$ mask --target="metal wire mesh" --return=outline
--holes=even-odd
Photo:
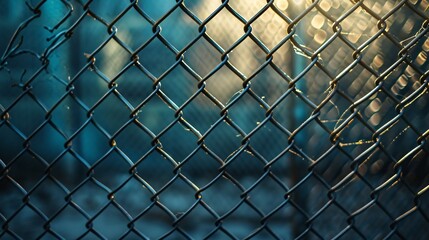
[[[236,0],[116,1],[76,0],[4,1],[1,8],[0,116],[0,238],[5,239],[99,239],[149,239],[158,238],[181,239],[428,239],[429,210],[428,103],[428,2],[419,0],[400,1],[280,0],[254,1]]]

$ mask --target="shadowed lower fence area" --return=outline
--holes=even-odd
[[[135,0],[38,0],[16,1],[0,0],[0,239],[429,239],[429,233],[429,104],[428,100],[429,2],[425,0],[253,0],[167,0],[163,1]]]

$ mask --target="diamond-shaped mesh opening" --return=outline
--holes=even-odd
[[[338,128],[341,124],[345,122],[352,112],[351,112],[349,103],[348,99],[345,98],[339,94],[334,94],[332,97],[328,98],[325,104],[321,107],[320,112],[320,116],[319,118],[325,127],[331,132]]]
[[[123,208],[130,216],[134,218],[138,216],[142,210],[151,205],[150,199],[152,195],[149,190],[148,190],[138,181],[131,176],[124,175],[119,178],[120,183],[126,182],[126,187],[122,187],[120,186],[115,189],[113,194],[115,202]]]
[[[300,96],[302,92],[298,89],[293,92],[289,91],[277,100],[279,101],[273,111],[274,119],[284,127],[291,131],[296,130],[300,133],[299,126],[304,123],[306,117],[308,117],[313,109],[311,105],[309,106],[307,102],[303,100]],[[288,112],[289,106],[296,106],[298,107],[291,112]]]
[[[265,54],[263,50],[252,40],[248,37],[241,42],[232,52],[227,55],[230,57],[230,63],[235,67],[243,74],[246,76],[251,76],[265,61]]]
[[[189,155],[195,148],[197,144],[191,144],[196,142],[196,138],[189,129],[185,128],[184,126],[179,123],[175,123],[168,131],[159,138],[159,141],[164,145],[163,150],[169,154],[172,158],[179,162],[185,159],[185,157]],[[170,142],[174,137],[174,144]],[[176,136],[181,136],[179,137]]]
[[[418,136],[418,135],[407,127],[404,121],[399,120],[396,124],[392,125],[383,135],[384,141],[383,140],[384,146],[388,151],[392,153],[392,155],[399,159],[400,158],[405,155],[415,147],[411,144],[406,142],[406,138]]]
[[[350,48],[346,43],[338,37],[337,37],[320,53],[319,57],[322,59],[321,62],[324,68],[333,76],[337,78],[341,75],[343,71],[347,71],[348,67],[353,64],[354,60],[353,55],[354,49]],[[339,78],[339,83],[340,85],[343,78]]]
[[[267,166],[269,166],[269,171],[273,174],[269,176],[274,180],[279,181],[285,186],[283,187],[291,187],[293,183],[294,184],[293,180],[289,177],[288,177],[291,172],[291,167],[295,163],[302,160],[297,154],[296,150],[293,147],[286,152],[282,152],[268,163]],[[306,172],[304,172],[296,172],[296,174],[302,174]]]
[[[178,223],[178,227],[179,227],[193,238],[200,239],[205,237],[214,229],[215,225],[215,224],[212,223],[217,219],[209,213],[204,207],[199,204],[194,207],[195,208],[190,209],[189,208],[190,212],[184,212],[182,213],[183,215],[178,215],[178,217],[183,216],[179,222]],[[192,224],[194,218],[198,218],[200,222],[201,222],[205,223],[204,228],[200,230],[196,230],[194,225]]]
[[[18,145],[22,146],[24,142],[19,132],[14,131],[13,126],[12,129],[9,125],[4,124],[0,126],[0,134],[3,136],[8,136],[8,141],[5,141],[5,143],[1,145],[0,149],[2,150],[0,157],[4,164],[8,164],[21,150],[17,149],[14,149],[13,146],[17,146]]]
[[[425,185],[426,187],[429,180],[425,174],[427,170],[427,169],[424,165],[426,155],[425,151],[419,151],[416,155],[406,166],[406,171],[405,171],[403,180],[406,184],[413,192],[420,192]]]
[[[103,235],[110,236],[114,236],[112,237],[118,238],[124,234],[128,230],[128,226],[125,224],[123,224],[128,222],[128,218],[120,211],[120,209],[111,203],[104,208],[100,215],[99,215],[91,222],[93,225],[93,229],[99,232],[102,230]],[[110,226],[109,230],[105,230],[105,225]],[[117,224],[121,222],[122,224]]]
[[[32,189],[37,183],[30,180],[30,176],[24,174],[19,170],[21,169],[29,164],[33,165],[32,166],[32,175],[37,176],[40,180],[45,173],[47,163],[36,155],[28,151],[23,151],[18,154],[9,165],[6,169],[7,169],[7,175],[16,180],[19,181],[19,185],[26,190]]]
[[[250,143],[252,146],[252,148],[256,150],[258,154],[262,155],[268,162],[273,159],[283,152],[288,146],[288,136],[273,125],[271,122],[266,123],[253,134],[250,139]],[[263,123],[259,122],[256,127],[257,127]],[[258,143],[264,142],[262,145]]]
[[[307,39],[305,46],[309,49],[313,50],[313,51],[317,49],[331,37],[334,35],[333,29],[333,25],[332,20],[329,19],[321,13],[318,12],[316,8],[313,8],[304,18],[300,20],[299,24],[295,27],[300,28],[304,25],[308,25],[305,30],[297,34],[297,40],[302,44],[303,39]]]
[[[11,239],[349,239],[427,239],[429,222],[428,187],[428,70],[428,0],[394,1],[286,0],[262,1],[122,1],[65,1],[7,1],[0,10],[2,39],[0,43],[0,225],[0,238]]]
[[[29,142],[32,151],[41,157],[43,155],[45,160],[47,161],[51,161],[56,158],[56,156],[60,155],[63,150],[65,140],[61,133],[56,130],[53,126],[48,123],[40,127],[31,138]],[[47,145],[45,140],[46,136],[50,136],[51,138],[57,140]],[[46,155],[43,154],[47,151],[50,152]],[[47,150],[49,147],[49,151]]]
[[[110,34],[106,28],[106,24],[99,20],[90,16],[86,16],[82,21],[83,24],[78,27],[76,30],[85,34],[86,34],[91,41],[86,41],[83,39],[76,40],[79,44],[83,51],[84,52],[76,56],[80,59],[86,59],[87,56],[97,50],[99,46],[109,39]],[[81,67],[83,67],[83,63],[82,65]]]
[[[85,70],[82,74],[75,76],[76,80],[74,81],[72,85],[74,89],[72,93],[77,99],[83,103],[85,107],[90,108],[96,104],[103,96],[108,90],[108,79],[101,77],[93,71],[94,70],[90,68]],[[93,91],[89,91],[88,88],[89,87],[93,88],[95,86],[97,87]]]
[[[139,61],[143,67],[149,71],[153,76],[158,77],[167,70],[174,65],[175,61],[175,57],[174,53],[170,50],[157,38],[155,38],[144,48],[140,51],[138,55],[141,59]]]
[[[282,222],[290,220],[291,215],[293,212],[291,205],[286,202],[287,203],[278,208],[275,209],[267,220],[267,224],[270,230],[270,232],[276,236],[288,236],[292,235],[292,230],[291,226],[285,226]]]
[[[18,129],[22,134],[29,135],[39,126],[41,125],[44,120],[44,115],[45,113],[42,107],[29,96],[25,96],[16,103],[15,108],[8,112],[8,117],[12,125]],[[22,119],[29,119],[26,121],[16,121],[21,118]],[[30,118],[33,121],[29,121]]]
[[[1,198],[1,202],[2,206],[5,206],[1,213],[3,217],[6,217],[6,219],[10,217],[14,214],[16,210],[20,208],[23,203],[23,200],[26,194],[26,192],[22,191],[22,190],[19,185],[17,185],[15,180],[10,178],[2,178],[1,177],[0,182],[2,189],[6,189],[8,191],[9,195],[5,195]],[[3,222],[2,223],[6,221],[6,220],[2,218]]]
[[[73,203],[77,205],[81,210],[85,211],[86,215],[91,217],[95,215],[108,201],[108,195],[107,191],[103,187],[103,185],[100,185],[95,179],[89,178],[81,182],[85,185],[80,185],[76,187],[73,191],[69,197]]]
[[[255,19],[251,26],[252,26],[252,34],[258,38],[267,48],[272,49],[288,34],[286,30],[288,26],[287,22],[281,17],[274,12],[270,7],[259,17]]]
[[[141,103],[150,96],[153,91],[153,81],[136,66],[132,66],[126,70],[126,71],[119,75],[117,79],[115,79],[116,89],[120,94],[122,96],[126,99],[126,102],[129,102],[133,107],[137,107]],[[107,90],[107,83],[105,83],[105,89],[101,92],[105,93]],[[100,96],[97,100],[98,100],[102,97]]]
[[[245,33],[243,29],[244,25],[239,19],[226,9],[222,8],[210,22],[206,25],[208,35],[225,50],[228,49]],[[228,24],[232,22],[234,24]]]
[[[214,128],[206,138],[204,142],[208,148],[221,158],[224,161],[227,157],[229,155],[241,146],[241,136],[239,132],[224,121],[223,121],[214,127]],[[224,151],[217,151],[220,147],[224,149]]]
[[[220,2],[211,2],[203,3],[197,0],[190,0],[184,3],[189,10],[202,21],[211,15],[211,13],[215,12],[216,10],[221,4]]]
[[[135,50],[151,38],[154,34],[152,30],[153,25],[149,22],[135,10],[136,9],[131,8],[122,16],[119,19],[113,26],[119,29],[115,35],[130,48],[133,50]],[[123,26],[127,26],[126,28]]]
[[[57,156],[47,169],[49,169],[49,175],[54,179],[61,183],[64,187],[71,191],[71,190],[75,189],[78,185],[86,179],[89,167],[87,161],[78,154],[72,150],[73,151],[67,152],[63,152]],[[64,169],[69,169],[66,171],[62,170]]]
[[[357,211],[362,208],[372,200],[370,196],[373,190],[373,189],[364,182],[356,174],[341,188],[335,192],[335,200],[343,207],[352,213]],[[347,197],[352,191],[355,195],[356,199],[351,199]]]
[[[264,119],[264,110],[259,103],[252,98],[249,94],[242,94],[242,92],[238,92],[231,98],[231,102],[237,99],[237,102],[228,110],[230,119],[241,128],[244,132],[249,133],[253,129],[259,125]],[[248,106],[253,106],[252,108],[248,108]]]
[[[202,93],[200,93],[188,104],[186,106],[183,111],[183,115],[190,124],[202,134],[212,127],[214,123],[218,121],[221,117],[220,113],[221,109],[217,106],[206,96]]]
[[[259,0],[258,1],[254,1],[253,4],[247,4],[244,2],[236,2],[229,4],[236,12],[247,20],[249,20],[255,15],[265,6],[266,6],[266,2]]]
[[[269,104],[272,104],[286,92],[290,88],[288,87],[289,83],[281,75],[277,74],[271,66],[267,66],[259,72],[256,76],[251,79],[251,87],[254,92],[263,100]]]
[[[252,231],[254,229],[260,226],[259,220],[260,216],[256,213],[252,207],[248,206],[246,202],[242,201],[244,202],[238,206],[231,214],[225,215],[225,219],[222,219],[222,227],[227,231],[234,236],[241,239],[249,235]],[[247,219],[244,221],[240,221],[240,219]]]
[[[342,229],[346,228],[348,226],[347,221],[347,213],[343,212],[336,204],[335,200],[331,201],[324,206],[323,213],[325,213],[321,215],[313,221],[313,228],[317,233],[322,234],[331,238],[335,237],[336,235],[340,233]],[[336,225],[328,228],[329,225]],[[326,218],[327,214],[331,217]]]
[[[256,207],[265,215],[271,212],[283,203],[284,199],[284,193],[285,191],[284,186],[281,185],[272,178],[270,177],[261,177],[261,179],[255,187],[251,186],[247,189],[250,190],[248,195],[249,197],[249,201]],[[271,197],[265,197],[269,195]],[[250,181],[251,179],[246,180]]]
[[[299,147],[307,156],[311,157],[311,159],[317,159],[323,153],[327,152],[332,146],[331,144],[327,143],[321,144],[317,144],[317,142],[316,142],[318,138],[322,138],[329,139],[329,134],[322,128],[320,126],[315,120],[313,120],[306,125],[305,129],[299,132],[295,135],[294,139]],[[315,136],[314,136],[309,139],[305,138],[308,133],[307,131],[313,132]],[[319,146],[316,150],[315,148],[309,146],[316,146],[314,145],[319,145]],[[308,143],[310,144],[306,144],[306,142]]]
[[[138,116],[137,121],[138,126],[149,129],[152,133],[157,134],[161,132],[165,128],[172,122],[175,120],[174,112],[161,98],[156,95],[151,95],[148,101],[143,101],[141,106],[137,112]],[[157,109],[157,111],[152,111],[153,107]]]
[[[304,96],[306,97],[315,104],[319,104],[328,97],[330,90],[330,82],[332,79],[325,73],[321,71],[316,67],[312,67],[304,76],[309,81],[305,84],[302,84],[298,87],[304,91],[305,90]],[[315,76],[317,76],[317,81],[315,80]]]
[[[113,21],[114,18],[127,8],[130,4],[131,3],[125,2],[114,2],[112,8],[103,8],[99,9],[97,16],[104,20],[108,22]],[[92,5],[89,5],[90,9],[96,9],[103,5],[102,1],[93,1],[95,2],[90,4]],[[85,4],[89,2],[90,1],[82,1],[83,4]]]
[[[342,28],[342,33],[341,31],[342,36],[354,45],[355,47],[362,46],[369,40],[377,34],[380,30],[377,24],[379,19],[376,18],[367,12],[364,7],[368,6],[366,5],[354,11],[343,20],[340,24]]]
[[[359,117],[356,117],[351,120],[342,122],[343,124],[347,124],[345,128],[340,128],[343,126],[337,126],[337,130],[341,130],[338,134],[338,138],[341,142],[340,145],[349,153],[353,156],[357,157],[358,154],[363,152],[361,148],[368,148],[368,144],[370,144],[373,142],[372,138],[373,132],[368,128],[364,125],[362,123],[359,119]],[[356,138],[355,136],[359,136],[361,138]],[[356,133],[359,131],[359,135]],[[348,117],[350,116],[345,116]]]
[[[369,207],[365,209],[365,211],[358,215],[354,219],[356,228],[360,230],[361,232],[365,233],[365,237],[370,238],[374,238],[386,235],[391,230],[390,227],[392,220],[388,215],[375,204],[374,204]],[[371,221],[362,222],[371,214]],[[379,229],[376,231],[372,231],[366,232],[365,229]]]
[[[286,41],[288,42],[276,45],[276,50],[273,55],[273,59],[272,62],[275,66],[278,72],[280,71],[279,75],[280,73],[284,78],[285,76],[284,75],[291,77],[292,73],[297,70],[290,68],[295,65],[293,64],[292,60],[293,58],[295,62],[296,61],[295,56],[295,51],[297,51],[293,46],[293,45],[290,41]],[[282,38],[281,42],[282,41],[287,38]],[[287,39],[288,40],[290,39],[290,35]]]
[[[122,182],[118,182],[117,178],[118,179],[122,179],[128,175],[129,170],[133,164],[128,157],[121,152],[116,148],[110,151],[96,162],[93,166],[94,168],[90,170],[94,172],[91,176],[93,177],[111,189],[115,189],[115,188],[119,187]],[[109,166],[113,166],[111,165],[115,166],[116,171],[109,171]]]
[[[62,97],[61,93],[65,88],[64,81],[60,79],[56,76],[43,72],[42,71],[32,82],[32,94],[39,96],[38,99],[44,108],[48,109],[55,105],[60,98]]]
[[[37,238],[44,230],[42,225],[36,228],[27,228],[25,224],[29,222],[27,221],[37,221],[44,222],[44,218],[39,215],[35,210],[28,205],[22,205],[14,217],[9,219],[10,220],[7,225],[11,232],[21,231],[25,232],[25,236],[30,236],[34,238]]]
[[[140,159],[137,165],[136,169],[137,173],[136,174],[150,186],[156,190],[160,189],[164,186],[172,179],[174,175],[173,171],[174,167],[167,157],[162,155],[157,152],[151,152],[150,154],[146,155]]]
[[[243,83],[242,79],[233,72],[232,70],[225,66],[223,66],[219,69],[204,82],[208,85],[206,87],[207,91],[214,95],[220,102],[226,105],[235,98],[239,94],[243,87],[242,85]]]
[[[99,74],[110,80],[116,76],[124,66],[128,63],[130,58],[131,58],[131,54],[123,46],[113,39],[110,39],[106,44],[102,45],[102,48],[94,55],[95,61],[95,66],[100,72]],[[113,61],[109,60],[112,56],[115,56]]]
[[[51,113],[51,117],[50,121],[62,132],[67,136],[73,135],[79,128],[85,124],[87,111],[72,97],[68,95],[54,108],[52,108]]]
[[[198,79],[196,79],[188,72],[182,66],[176,66],[166,77],[161,80],[162,90],[173,102],[180,106],[184,104],[194,93],[198,91],[197,85],[198,83]]]
[[[331,151],[327,152],[327,154],[320,158],[319,158],[314,167],[316,172],[322,177],[323,181],[327,182],[328,184],[333,186],[346,176],[347,176],[351,169],[350,166],[352,159],[348,153],[340,148],[335,148]],[[335,175],[337,177],[331,177]]]
[[[99,105],[96,106],[92,115],[93,119],[98,125],[101,128],[111,135],[116,131],[121,128],[124,124],[128,122],[130,113],[130,110],[125,103],[119,99],[118,94],[112,93],[102,98],[102,99]],[[116,117],[115,121],[109,120],[114,116],[119,116],[121,117]]]
[[[239,154],[240,150],[237,150],[238,155],[231,155],[228,159],[224,168],[227,173],[233,178],[237,179],[240,175],[240,170],[246,176],[242,179],[236,180],[239,185],[245,189],[249,189],[260,177],[263,173],[261,167],[265,165],[261,160],[254,156],[252,152],[245,150],[240,153]]]
[[[120,150],[122,152],[126,155],[133,161],[135,161],[149,151],[152,147],[151,141],[153,140],[151,136],[143,130],[139,128],[137,124],[133,123],[124,126],[126,127],[116,135],[114,139],[116,145]],[[132,144],[129,144],[129,141],[132,141]]]
[[[80,212],[70,205],[68,205],[54,218],[51,219],[53,220],[50,224],[51,229],[55,231],[55,233],[61,236],[69,238],[77,238],[87,231],[86,224],[88,219],[84,216],[79,213]],[[75,231],[69,231],[70,226]]]
[[[90,122],[85,125],[77,131],[75,135],[72,135],[76,138],[72,139],[69,139],[68,143],[75,152],[80,155],[84,163],[88,164],[92,164],[103,156],[108,150],[110,148],[108,139],[105,134]]]
[[[415,10],[407,6],[407,4],[404,4],[396,11],[391,15],[389,17],[387,20],[390,26],[389,33],[395,36],[395,38],[401,42],[406,44],[411,38],[412,40],[413,33],[418,32],[421,24],[425,19],[418,15],[414,18],[406,18],[410,14],[415,14]]]
[[[407,236],[411,234],[413,234],[412,229],[414,227],[421,227],[421,225],[419,224],[426,222],[427,220],[420,214],[416,211],[413,211],[408,214],[404,214],[405,216],[404,215],[405,218],[401,220],[399,225],[398,227],[398,231],[401,237],[402,236]],[[426,236],[421,236],[424,237]]]
[[[138,217],[135,218],[134,224],[134,228],[138,231],[144,233],[147,237],[152,238],[159,238],[170,230],[170,226],[173,221],[171,216],[155,203],[154,203],[146,208],[142,208],[142,209]]]
[[[426,96],[422,96],[422,97],[415,100],[411,105],[407,106],[404,110],[406,114],[405,114],[408,120],[408,121],[412,122],[414,127],[420,132],[424,132],[424,122],[426,122],[428,118],[424,116],[420,117],[416,117],[413,113],[412,115],[411,112],[420,111],[422,108],[428,101],[427,97]]]
[[[217,46],[213,46],[210,41],[204,38],[200,38],[192,45],[190,47],[183,55],[185,57],[184,62],[197,74],[201,77],[205,77],[215,69],[221,61],[221,53],[218,52]]]
[[[181,50],[189,44],[194,40],[198,38],[200,32],[198,28],[198,24],[188,15],[182,11],[177,7],[176,10],[169,15],[160,25],[162,29],[161,35],[166,38],[176,49]]]
[[[410,190],[407,185],[399,181],[397,182],[392,182],[389,187],[382,192],[381,193],[379,197],[379,203],[386,209],[388,213],[392,215],[392,217],[397,218],[403,214],[405,214],[409,209],[413,208],[415,204],[413,200],[411,193],[410,195]],[[401,202],[387,202],[389,197],[391,197],[394,192],[399,193],[403,193],[404,197]]]
[[[51,217],[55,215],[63,206],[64,205],[62,200],[64,200],[59,196],[64,195],[64,191],[62,191],[54,184],[49,183],[49,181],[44,181],[42,185],[40,186],[46,188],[51,187],[52,191],[51,193],[55,194],[55,198],[51,198],[53,197],[48,194],[42,192],[43,190],[36,189],[36,190],[31,192],[33,198],[31,198],[28,204],[39,211],[43,212],[43,214],[47,217]]]
[[[196,191],[190,186],[186,182],[179,178],[175,178],[172,183],[168,185],[168,188],[161,192],[159,196],[159,201],[166,207],[174,214],[179,217],[189,211],[192,205],[197,201],[194,195],[195,195]]]
[[[143,11],[146,14],[152,19],[156,21],[165,16],[169,10],[173,8],[176,4],[176,3],[172,1],[166,2],[161,2],[143,1],[138,3],[138,5]]]
[[[240,195],[242,192],[238,186],[232,181],[224,175],[220,176],[214,182],[209,185],[213,187],[205,189],[201,192],[201,197],[205,204],[216,212],[220,216],[224,215],[229,211],[234,208],[234,207],[240,199]],[[231,194],[226,198],[219,193],[219,189],[225,189],[226,187]]]

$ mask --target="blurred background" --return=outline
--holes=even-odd
[[[399,1],[280,0],[270,1],[231,0],[227,1],[192,0],[176,1],[86,1],[70,0],[14,1],[0,0],[0,174],[0,237],[5,239],[106,238],[237,239],[329,239],[337,237],[347,239],[427,239],[429,222],[428,185],[428,85],[428,2],[419,0]]]

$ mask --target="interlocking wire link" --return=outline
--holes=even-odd
[[[426,142],[429,135],[428,92],[429,2],[425,0],[294,0],[223,0],[219,1],[173,0],[165,1],[29,0],[25,1],[3,1],[1,10],[0,74],[0,238],[5,239],[427,239],[429,223],[429,149]]]

